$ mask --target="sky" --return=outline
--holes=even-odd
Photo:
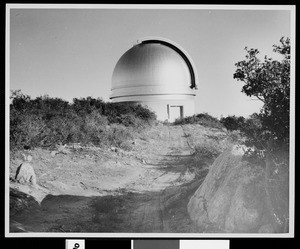
[[[246,54],[244,48],[257,48],[262,56],[267,55],[274,58],[276,56],[272,51],[272,44],[278,44],[281,36],[290,37],[290,10],[245,10],[215,9],[211,7],[207,9],[121,9],[103,9],[100,5],[93,9],[10,9],[10,58],[10,78],[9,82],[10,90],[20,90],[34,98],[45,94],[51,97],[57,97],[71,102],[73,98],[78,98],[91,96],[109,101],[112,73],[119,58],[141,38],[149,36],[163,37],[171,40],[183,47],[193,60],[196,65],[199,77],[195,103],[196,113],[206,112],[216,117],[234,115],[246,117],[254,112],[258,112],[262,105],[260,101],[247,97],[241,90],[243,83],[232,78],[235,71],[235,63],[244,59]]]

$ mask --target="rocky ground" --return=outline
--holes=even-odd
[[[129,152],[116,148],[109,148],[103,149],[91,146],[69,145],[65,147],[59,147],[54,151],[42,149],[35,149],[26,153],[34,157],[30,163],[35,171],[37,184],[34,186],[17,183],[14,179],[18,166],[23,163],[22,152],[11,153],[10,176],[10,232],[87,232],[156,233],[184,233],[203,232],[202,228],[196,227],[187,213],[187,205],[191,196],[201,184],[207,173],[211,160],[206,159],[200,160],[195,155],[195,145],[201,141],[209,142],[226,135],[225,132],[212,130],[199,125],[169,126],[160,124],[137,135]]]
[[[60,145],[54,150],[37,149],[10,153],[10,232],[53,233],[127,233],[245,233],[287,233],[289,229],[288,202],[289,194],[288,182],[289,168],[281,170],[285,173],[274,175],[271,182],[266,181],[264,166],[245,159],[244,152],[249,148],[236,144],[243,141],[234,133],[228,133],[223,130],[194,125],[172,126],[160,124],[136,133],[129,150],[125,151],[118,148],[99,148],[92,146],[83,146],[76,144],[64,146]]]

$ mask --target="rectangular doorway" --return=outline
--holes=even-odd
[[[169,122],[173,122],[177,119],[179,118],[183,118],[183,106],[170,106],[169,109]]]

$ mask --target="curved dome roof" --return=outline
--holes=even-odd
[[[171,44],[161,40],[146,40],[136,45],[123,54],[117,63],[113,72],[112,81],[112,92],[111,99],[125,96],[167,94],[195,95],[191,89],[196,88],[195,79],[195,71],[186,54],[177,47]]]

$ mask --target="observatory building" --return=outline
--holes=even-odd
[[[112,77],[112,86],[110,99],[114,102],[131,102],[138,103],[149,108],[157,114],[157,120],[173,122],[175,119],[193,115],[195,114],[195,100],[197,85],[197,75],[196,68],[191,58],[180,46],[169,40],[158,38],[148,38],[141,40],[121,56],[114,69]]]

